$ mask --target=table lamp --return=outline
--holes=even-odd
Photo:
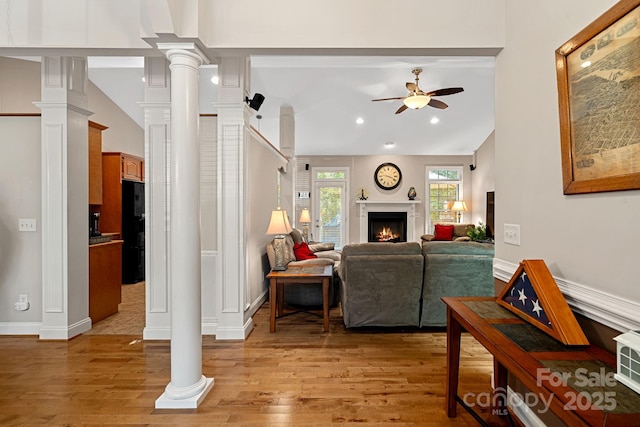
[[[272,211],[270,222],[266,234],[269,235],[275,235],[274,240],[275,261],[273,270],[283,271],[287,269],[287,264],[285,260],[286,247],[285,238],[292,230],[287,215],[286,210],[282,210],[278,209]]]
[[[461,224],[462,211],[467,211],[467,207],[465,202],[461,200],[456,200],[453,204],[451,208],[451,210],[457,212],[457,222]]]
[[[299,222],[303,224],[303,236],[304,238],[308,243],[309,239],[309,229],[308,225],[311,221],[311,220],[308,208],[304,208],[301,212],[300,219],[299,217]]]

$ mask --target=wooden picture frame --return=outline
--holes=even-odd
[[[555,281],[543,260],[523,260],[507,285],[497,297],[497,303],[549,335],[566,345],[589,345],[588,341]]]
[[[640,26],[640,0],[621,0],[555,51],[560,121],[563,185],[563,194],[573,194],[640,189],[640,108]]]

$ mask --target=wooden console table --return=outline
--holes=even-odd
[[[461,333],[466,330],[494,356],[495,366],[494,378],[496,407],[492,408],[496,415],[507,415],[506,401],[507,379],[508,373],[518,379],[529,391],[531,397],[549,403],[549,409],[568,426],[640,426],[640,396],[613,378],[616,364],[615,356],[595,346],[566,346],[513,314],[499,305],[494,297],[446,297],[442,299],[447,307],[447,372],[448,376],[446,396],[448,417],[455,417],[457,413],[457,403],[469,403],[458,396],[458,385]]]
[[[329,288],[333,275],[333,265],[328,265],[324,266],[320,266],[291,267],[283,271],[271,271],[267,276],[270,281],[270,332],[276,332],[276,310],[278,317],[283,315],[284,309],[284,283],[297,283],[322,284],[323,316],[323,331],[329,331]]]

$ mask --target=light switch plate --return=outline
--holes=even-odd
[[[19,219],[19,231],[29,231],[33,232],[37,231],[36,223],[36,219]]]
[[[520,225],[516,224],[504,224],[504,243],[509,244],[520,246]]]

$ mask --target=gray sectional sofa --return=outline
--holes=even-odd
[[[411,243],[366,243],[346,245],[342,251],[342,256],[338,272],[341,284],[340,299],[345,327],[373,326],[419,326],[420,318],[420,300],[422,291],[424,259],[419,244],[411,241]]]
[[[469,241],[425,241],[422,245],[422,253],[425,259],[424,270],[424,280],[422,294],[422,306],[420,326],[446,326],[446,307],[440,298],[446,296],[491,296],[495,295],[493,271],[494,245]]]
[[[338,273],[340,280],[340,295],[345,327],[380,326],[418,326],[423,327],[446,326],[446,308],[440,298],[444,296],[494,296],[493,263],[494,247],[490,244],[462,241],[423,241],[422,246],[417,242],[401,243],[364,243],[348,245],[343,248]]]

